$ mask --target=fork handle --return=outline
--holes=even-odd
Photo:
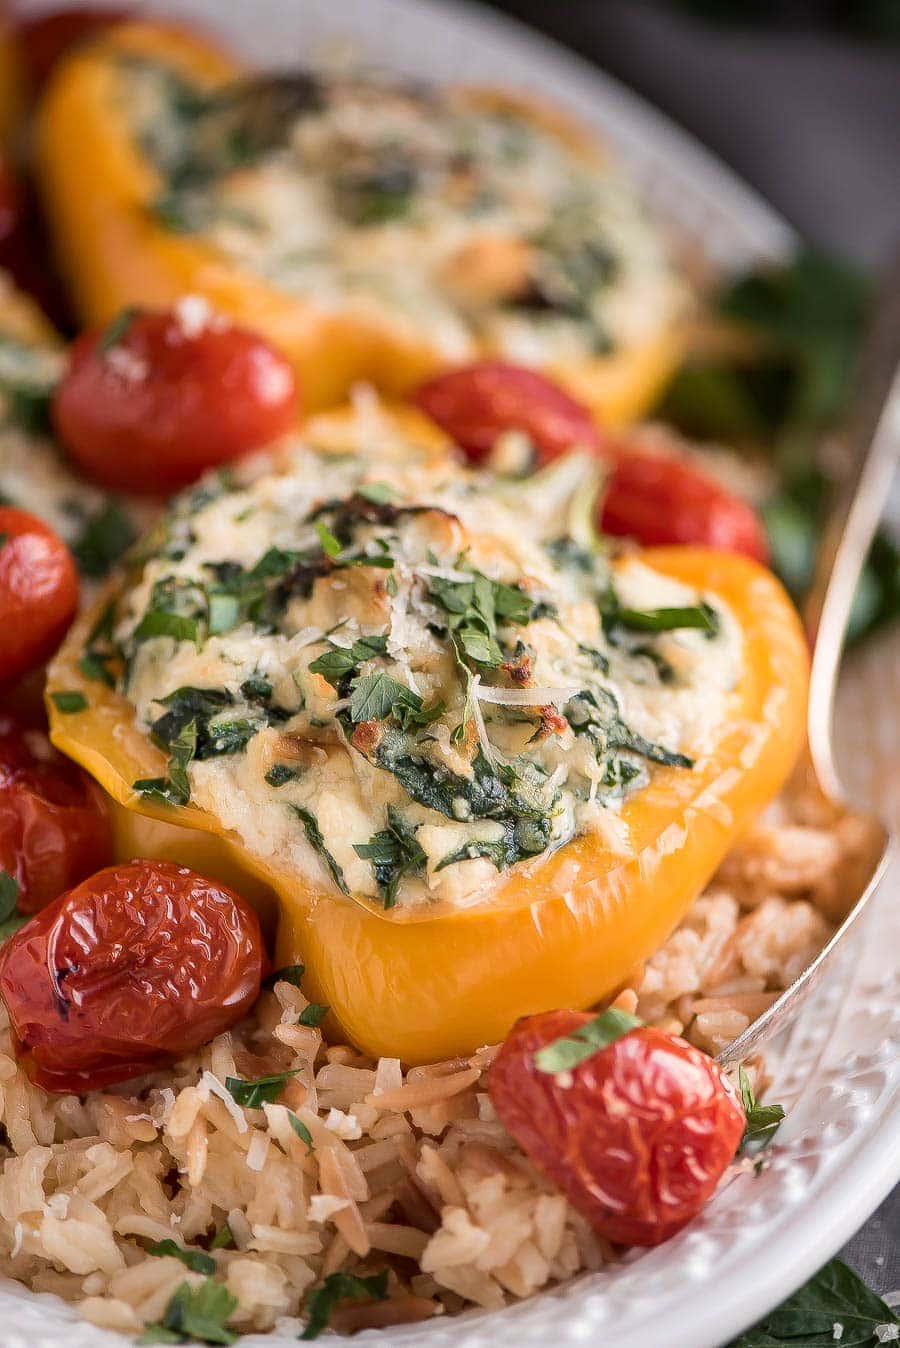
[[[810,758],[821,787],[836,800],[843,796],[832,753],[832,718],[838,671],[855,593],[873,538],[884,511],[900,453],[900,256],[899,251],[879,284],[879,296],[860,363],[856,397],[842,437],[850,466],[834,507],[825,527],[816,560],[813,582],[804,606],[804,617],[810,637],[815,640],[808,709],[808,737]]]

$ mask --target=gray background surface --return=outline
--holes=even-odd
[[[667,4],[641,0],[492,0],[494,7],[530,23],[598,63],[688,128],[752,184],[808,239],[822,247],[872,268],[900,245],[900,46],[861,40],[808,23],[779,28],[711,25]],[[841,1253],[883,1295],[900,1291],[900,1187]]]

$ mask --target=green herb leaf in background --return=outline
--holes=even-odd
[[[900,1320],[892,1309],[859,1278],[857,1274],[839,1259],[834,1259],[794,1294],[731,1344],[729,1348],[832,1348],[874,1348],[898,1338]]]
[[[744,1067],[739,1067],[739,1086],[742,1104],[746,1115],[746,1125],[741,1144],[742,1149],[749,1143],[766,1143],[771,1140],[785,1116],[785,1110],[780,1104],[774,1103],[763,1105],[757,1102],[749,1077]]]
[[[720,298],[720,313],[748,337],[748,346],[726,356],[687,361],[670,383],[654,413],[689,436],[772,456],[781,484],[762,507],[775,569],[798,601],[810,582],[816,545],[829,509],[831,488],[817,457],[824,437],[840,422],[849,401],[872,294],[871,282],[854,269],[804,248],[788,266],[751,273],[734,282]],[[900,551],[884,529],[876,537],[861,582],[847,639],[855,642],[900,616]]]

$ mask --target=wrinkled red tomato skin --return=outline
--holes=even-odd
[[[750,505],[730,493],[714,479],[683,459],[627,447],[619,454],[604,495],[599,524],[606,534],[635,537],[645,546],[680,544],[696,544],[745,555],[766,564],[770,553],[763,523]]]
[[[104,793],[88,774],[55,750],[41,729],[23,729],[6,716],[0,714],[0,867],[16,879],[19,887],[18,908],[22,913],[34,913],[108,862],[112,853],[112,830]]]
[[[629,1245],[652,1246],[669,1239],[696,1215],[710,1197],[741,1141],[746,1116],[734,1091],[714,1061],[679,1038],[649,1027],[633,1030],[577,1065],[567,1076],[542,1073],[534,1063],[535,1051],[592,1019],[588,1014],[562,1010],[524,1018],[517,1023],[490,1069],[489,1095],[500,1120],[540,1171],[556,1185],[605,1239]]]
[[[588,410],[543,375],[531,370],[498,361],[478,362],[444,373],[418,386],[413,402],[458,444],[473,463],[483,462],[504,430],[524,431],[535,447],[539,467],[576,447],[589,450],[607,462],[610,468],[597,521],[604,533],[634,537],[643,545],[698,544],[746,554],[764,562],[769,558],[764,527],[753,509],[693,465],[673,456],[657,454],[626,441],[613,441],[598,430]]]
[[[139,860],[103,869],[43,909],[5,943],[0,952],[0,991],[10,1016],[16,1051],[33,1081],[48,1091],[81,1093],[141,1075],[203,1045],[243,1017],[259,994],[265,952],[256,914],[248,903],[228,888],[171,862]]]
[[[538,452],[541,464],[566,452],[576,445],[600,451],[602,440],[589,411],[543,375],[531,370],[499,361],[478,362],[442,373],[418,386],[412,398],[417,407],[438,424],[464,451],[469,459],[478,464],[489,455],[499,435],[510,429],[526,433]]]
[[[95,480],[114,489],[159,494],[193,482],[201,473],[269,443],[295,426],[300,403],[293,368],[271,345],[253,333],[215,317],[200,326],[187,326],[176,311],[137,314],[115,344],[105,347],[103,331],[83,334],[71,349],[69,367],[56,392],[52,412],[55,429],[72,459]]]
[[[36,517],[17,508],[0,506],[0,683],[8,683],[37,667],[54,652],[71,623],[77,607],[79,582],[74,562],[67,547],[55,532]]]

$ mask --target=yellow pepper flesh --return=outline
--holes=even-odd
[[[403,394],[445,363],[439,352],[413,334],[373,315],[319,308],[311,301],[280,290],[238,266],[207,240],[170,231],[154,217],[149,207],[165,185],[156,169],[141,152],[128,124],[118,63],[123,51],[166,63],[202,87],[216,87],[243,72],[238,64],[196,36],[161,24],[133,22],[114,27],[71,56],[56,73],[40,109],[37,132],[37,172],[62,273],[67,277],[82,320],[89,325],[106,323],[126,305],[166,307],[188,292],[204,294],[220,311],[262,333],[285,352],[297,369],[307,412],[335,404],[360,379],[369,379],[391,394]],[[644,413],[683,352],[683,338],[675,325],[666,323],[651,338],[608,355],[555,365],[548,371],[588,404],[604,425],[625,425]],[[528,100],[481,92],[479,101],[503,99],[574,144],[580,137],[566,122]]]
[[[420,1062],[467,1052],[502,1037],[519,1015],[556,1007],[586,1007],[614,991],[669,935],[743,829],[782,786],[801,745],[807,689],[807,651],[796,613],[776,579],[747,558],[692,548],[669,548],[641,554],[650,567],[725,601],[744,633],[742,671],[714,748],[691,769],[656,768],[650,784],[627,799],[621,810],[632,845],[627,856],[612,851],[594,835],[583,835],[548,857],[516,866],[489,899],[468,909],[385,913],[373,904],[322,891],[277,865],[254,856],[210,815],[192,806],[176,809],[152,805],[131,790],[133,780],[163,772],[165,759],[135,724],[133,709],[119,694],[83,677],[77,665],[91,616],[81,621],[50,669],[48,692],[80,689],[91,705],[81,713],[64,715],[48,701],[54,743],[94,775],[118,805],[119,855],[166,856],[227,880],[259,901],[273,894],[278,913],[277,963],[305,963],[307,995],[328,1005],[345,1035],[369,1052]]]

